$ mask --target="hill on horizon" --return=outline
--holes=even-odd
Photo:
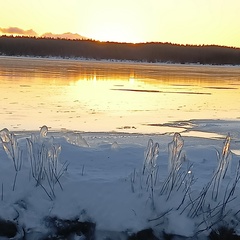
[[[69,39],[46,37],[32,37],[8,36],[4,35],[0,37],[0,55],[15,56],[32,56],[49,57],[76,58],[97,59],[95,60],[107,59],[135,61],[152,62],[185,63],[192,63],[207,64],[222,65],[226,64],[233,65],[240,65],[240,48],[212,45],[184,45],[169,43],[154,42],[140,43],[135,44],[131,43],[106,42],[102,42],[89,39]]]

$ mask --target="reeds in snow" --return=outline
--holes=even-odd
[[[22,165],[22,151],[19,147],[17,139],[15,135],[8,130],[8,129],[5,128],[0,131],[0,136],[3,147],[8,157],[8,158],[12,160],[15,172],[15,175],[13,185],[13,192],[15,189],[16,181],[18,173],[21,169]]]

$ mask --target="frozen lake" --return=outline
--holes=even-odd
[[[178,128],[170,123],[174,121],[182,122],[192,119],[228,119],[237,120],[240,116],[240,67],[224,66],[179,65],[161,64],[129,63],[70,60],[9,57],[0,57],[0,102],[1,106],[0,119],[1,128],[7,127],[11,130],[19,131],[24,130],[36,130],[44,124],[53,130],[60,130],[64,129],[91,132],[102,131],[106,132],[110,131],[140,133],[161,133],[180,130],[185,128],[184,123]]]
[[[240,67],[232,67],[127,63],[120,63],[91,61],[0,57],[0,101],[1,105],[0,126],[0,135],[1,203],[0,207],[1,217],[17,224],[20,231],[13,233],[28,239],[43,239],[43,236],[55,236],[55,229],[48,220],[55,219],[89,221],[96,224],[93,231],[97,240],[110,239],[127,239],[131,235],[144,229],[152,228],[157,236],[162,239],[163,231],[192,239],[208,239],[209,234],[223,224],[240,234],[239,221],[239,178],[240,174],[239,161],[240,149],[239,112],[240,106],[239,93]],[[72,239],[82,239],[81,232],[71,232]],[[35,171],[32,164],[37,164],[44,161],[40,172]],[[35,131],[45,124],[50,128],[48,133],[46,125],[39,131]],[[35,178],[44,172],[44,178]],[[177,181],[173,184],[173,176],[177,176]],[[182,134],[172,134],[176,131]]]

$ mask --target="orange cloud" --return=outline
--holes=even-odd
[[[41,37],[57,38],[72,39],[87,39],[87,38],[76,33],[74,34],[75,33],[66,32],[68,33],[58,34],[54,34],[50,32],[43,34]]]
[[[0,32],[4,33],[5,34],[14,34],[18,35],[31,36],[37,36],[38,34],[32,29],[26,30],[16,27],[10,27],[8,28],[0,28]]]
[[[0,28],[0,31],[1,33],[9,35],[10,34],[14,35],[29,36],[40,36],[32,29],[26,30],[16,27],[11,27],[7,28]],[[42,34],[41,37],[57,38],[70,39],[87,39],[87,38],[76,33],[67,32],[62,34],[56,34],[49,32]]]

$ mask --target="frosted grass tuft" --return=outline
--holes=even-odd
[[[0,131],[0,136],[3,147],[9,159],[12,160],[14,166],[15,174],[13,185],[13,192],[15,189],[16,181],[18,173],[21,169],[22,165],[22,151],[19,146],[18,143],[16,136],[12,133],[6,128],[5,128]]]

